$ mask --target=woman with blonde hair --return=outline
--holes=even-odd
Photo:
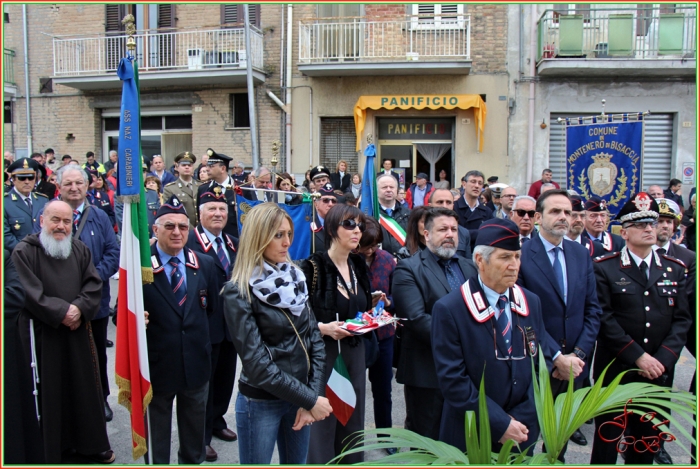
[[[336,172],[330,175],[330,181],[334,188],[334,189],[339,190],[343,193],[348,192],[351,184],[351,175],[347,171],[348,167],[348,163],[344,160],[340,160],[336,167]]]
[[[240,464],[270,464],[274,448],[277,443],[280,464],[306,464],[311,424],[324,419],[333,411],[325,396],[325,352],[317,322],[309,305],[305,274],[293,264],[288,253],[294,234],[294,226],[288,214],[275,203],[262,203],[247,213],[239,244],[239,249],[231,280],[222,290],[225,318],[234,344],[242,363],[238,394],[235,405]]]

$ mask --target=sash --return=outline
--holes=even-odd
[[[406,242],[406,232],[393,218],[380,214],[379,217],[379,222],[381,226],[385,228],[388,233],[398,241],[401,246],[405,246]]]

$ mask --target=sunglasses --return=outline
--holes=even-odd
[[[189,224],[184,224],[164,223],[166,224],[158,225],[163,227],[166,231],[173,231],[177,228],[180,232],[188,232],[189,230]]]
[[[528,211],[520,209],[515,210],[515,211],[519,217],[523,217],[527,214],[530,218],[534,218],[536,211],[534,210],[530,210]]]
[[[321,198],[320,201],[325,204],[337,204],[337,199],[335,198]]]
[[[347,219],[338,224],[347,230],[352,231],[357,227],[362,232],[364,232],[366,227],[364,223],[362,222],[357,222],[353,219]]]
[[[20,181],[31,181],[35,180],[35,175],[19,175],[14,177]]]

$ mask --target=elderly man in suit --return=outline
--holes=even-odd
[[[144,309],[149,312],[149,322],[147,330],[148,350],[153,396],[150,406],[151,462],[155,464],[169,464],[170,457],[172,409],[173,401],[177,397],[177,417],[179,441],[178,464],[199,464],[205,459],[205,428],[209,381],[211,376],[211,346],[208,316],[218,309],[218,295],[215,262],[208,256],[198,255],[186,246],[189,229],[189,221],[185,208],[173,195],[158,211],[153,230],[157,241],[151,248],[154,282],[143,286]]]
[[[10,165],[7,170],[10,175],[14,187],[5,192],[4,199],[4,247],[12,251],[23,238],[33,232],[33,225],[38,222],[39,215],[48,201],[46,195],[33,191],[39,170],[39,163],[30,158],[21,158]]]
[[[221,187],[227,201],[228,211],[228,216],[227,223],[224,230],[227,234],[234,237],[238,237],[238,222],[236,214],[236,195],[234,191],[235,181],[228,175],[228,168],[229,164],[232,159],[226,155],[216,152],[210,148],[206,151],[206,164],[210,171],[211,180],[201,185],[197,189],[197,201],[202,194],[211,190],[216,183]],[[200,205],[195,204],[198,210]],[[247,191],[244,191],[244,196]]]
[[[554,397],[566,391],[572,369],[575,379],[575,387],[579,389],[588,370],[584,370],[586,361],[590,361],[599,329],[601,310],[598,302],[592,261],[588,251],[582,245],[566,239],[572,208],[571,200],[565,190],[555,189],[543,193],[537,201],[535,219],[540,227],[539,233],[523,246],[518,283],[537,295],[547,306],[544,322],[550,341],[549,346],[553,356],[554,373],[551,382]],[[570,439],[580,445],[587,445],[585,437],[578,429]],[[565,448],[559,458],[564,461]]]
[[[603,248],[606,254],[610,252],[617,252],[621,251],[625,244],[623,239],[618,235],[604,231],[607,225],[609,214],[606,202],[598,196],[593,196],[585,202],[586,215],[584,221],[584,229],[581,236],[600,244]]]
[[[515,284],[520,266],[520,248],[518,228],[511,220],[492,219],[481,226],[478,231],[473,257],[479,271],[468,277],[465,283],[434,304],[432,315],[432,347],[437,379],[444,401],[439,439],[465,451],[465,412],[471,410],[478,413],[479,389],[482,379],[487,398],[488,414],[491,429],[492,451],[498,452],[504,442],[511,438],[523,448],[530,448],[540,434],[535,404],[531,365],[538,367],[540,348],[548,362],[547,333],[543,322],[540,298],[533,293]]]
[[[209,397],[207,403],[207,413],[205,437],[206,449],[205,461],[216,461],[219,457],[211,445],[212,435],[224,441],[235,441],[237,437],[236,433],[228,428],[223,416],[227,413],[233,390],[236,372],[237,353],[224,319],[223,304],[209,317],[209,330],[212,347],[211,362],[212,369],[209,385]],[[189,233],[187,247],[200,255],[210,257],[216,267],[216,291],[220,291],[229,278],[235,262],[238,240],[223,232],[228,216],[226,199],[220,186],[214,185],[211,192],[202,193],[198,202],[200,213],[200,223]]]
[[[400,331],[400,355],[396,379],[403,385],[406,405],[406,417],[405,428],[436,440],[439,436],[441,416],[443,412],[443,397],[439,387],[433,359],[431,331],[433,305],[451,291],[456,291],[469,278],[477,274],[472,262],[456,255],[458,244],[458,216],[454,211],[443,208],[430,208],[424,220],[426,248],[412,256],[399,262],[394,273],[392,291],[397,315],[406,319]]]

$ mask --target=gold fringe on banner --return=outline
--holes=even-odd
[[[153,283],[154,279],[153,272],[151,267],[141,267],[142,279],[142,283],[144,284],[148,284]]]

